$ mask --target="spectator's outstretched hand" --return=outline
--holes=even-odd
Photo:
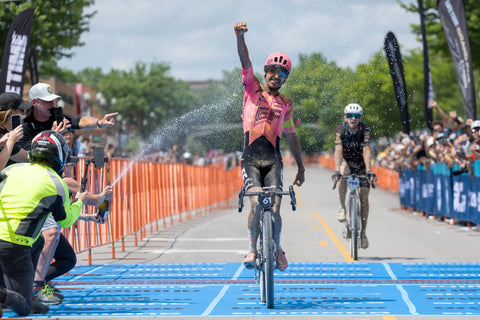
[[[99,120],[98,123],[101,127],[105,127],[112,126],[115,124],[115,116],[116,116],[120,113],[116,112],[115,113],[111,113],[107,114],[104,115],[103,119]]]

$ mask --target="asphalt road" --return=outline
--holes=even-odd
[[[376,295],[388,295],[392,291],[403,290],[401,282],[379,283],[386,280],[385,275],[366,279],[368,285],[355,285],[355,278],[365,270],[388,270],[390,275],[400,274],[401,263],[415,263],[420,270],[424,265],[427,271],[422,281],[429,281],[429,277],[442,280],[442,276],[433,269],[443,265],[454,273],[469,272],[456,268],[457,263],[477,264],[478,260],[478,239],[480,233],[474,229],[426,218],[400,208],[398,194],[377,188],[370,191],[370,216],[367,230],[370,246],[367,250],[360,250],[358,262],[351,264],[346,241],[342,237],[342,224],[335,219],[339,207],[337,190],[333,190],[330,178],[331,172],[317,165],[307,167],[305,185],[296,189],[298,206],[293,213],[285,200],[282,207],[283,226],[282,244],[291,265],[290,271],[278,276],[280,295],[300,295],[298,299],[289,300],[285,303],[299,303],[300,308],[290,305],[285,308],[285,313],[268,314],[263,310],[251,313],[251,316],[215,316],[215,310],[221,307],[237,309],[236,298],[225,304],[226,297],[214,295],[211,299],[204,295],[206,305],[196,307],[209,310],[204,317],[190,315],[170,317],[145,315],[138,319],[203,319],[208,318],[221,319],[254,318],[285,319],[316,319],[315,312],[303,316],[301,310],[319,310],[323,306],[308,305],[318,297],[304,297],[291,290],[302,290],[307,287],[315,290],[324,286],[314,278],[298,284],[295,289],[288,286],[288,281],[297,279],[293,272],[306,266],[326,270],[331,262],[333,268],[365,268],[351,273],[349,282],[341,283],[345,279],[334,270],[327,274],[338,286],[332,285],[340,298],[330,301],[334,306],[344,308],[342,297],[358,297],[347,290],[357,290],[361,302],[362,294],[370,299]],[[248,248],[247,230],[248,200],[243,212],[238,214],[235,202],[228,208],[219,210],[188,220],[184,215],[182,224],[177,222],[151,234],[148,227],[146,238],[138,239],[138,245],[134,247],[134,236],[125,238],[125,251],[121,251],[119,242],[115,244],[116,254],[113,260],[111,245],[92,249],[94,264],[108,269],[109,265],[130,265],[155,264],[179,264],[179,269],[195,270],[195,264],[218,263],[229,272],[237,270]],[[344,312],[338,316],[321,315],[321,319],[403,320],[408,319],[456,319],[464,316],[427,316],[421,310],[422,300],[411,292],[407,299],[398,297],[392,299],[420,309],[408,316],[400,312],[398,316],[380,315],[368,311],[368,306],[357,313]],[[151,283],[171,284],[172,291],[188,287],[182,279],[175,287],[166,277],[159,278],[158,272],[148,274]],[[478,308],[479,285],[475,282],[462,285],[472,288],[470,307]],[[72,299],[71,305],[66,304],[48,314],[49,318],[68,319],[54,316],[77,307]],[[83,284],[91,283],[93,287],[102,281],[101,277],[108,278],[110,270],[101,275],[88,279],[78,275],[71,275],[85,280]],[[293,168],[286,168],[284,179],[285,185],[294,180]],[[458,291],[457,284],[442,291],[442,297]],[[79,253],[78,265],[87,264],[87,253]],[[475,311],[468,319],[480,319],[479,312]],[[63,286],[75,285],[74,280],[67,280]],[[135,275],[122,281],[134,283]],[[102,297],[110,303],[116,298],[108,296]],[[240,282],[254,280],[249,278],[238,277]],[[434,291],[446,282],[436,283]],[[476,282],[478,274],[469,274]],[[85,288],[78,288],[70,293],[80,292]],[[104,314],[101,319],[115,319]],[[215,299],[221,301],[210,308]],[[254,290],[255,286],[251,286],[243,291]],[[202,282],[202,277],[190,280]],[[86,315],[80,319],[93,319]],[[185,293],[177,298],[185,299]],[[389,298],[381,303],[389,304]],[[292,315],[292,309],[299,312]],[[155,300],[155,295],[147,299]],[[128,319],[137,319],[133,315]]]
[[[478,262],[477,248],[480,232],[463,226],[449,224],[443,221],[434,220],[400,208],[398,195],[393,192],[382,190],[378,187],[370,191],[370,212],[367,231],[370,247],[359,251],[359,262],[413,262],[420,263],[443,262]],[[342,237],[342,223],[337,222],[336,215],[339,208],[338,191],[332,189],[330,178],[331,172],[319,166],[313,165],[307,168],[305,185],[296,189],[298,208],[293,213],[285,199],[282,205],[283,230],[282,235],[282,246],[290,262],[345,262],[351,259],[346,251],[348,244]],[[247,221],[249,204],[246,198],[243,213],[237,213],[235,202],[230,208],[215,211],[199,218],[175,224],[167,229],[149,237],[148,242],[143,243],[144,247],[129,252],[128,260],[123,259],[122,263],[137,263],[135,256],[139,254],[150,262],[154,263],[237,262],[242,260],[248,248]],[[288,167],[284,175],[285,186],[292,180],[294,172]],[[93,263],[103,263],[101,258]],[[123,256],[119,255],[118,263]]]

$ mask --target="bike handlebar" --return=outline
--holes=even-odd
[[[345,180],[351,177],[354,178],[358,178],[361,180],[366,180],[372,188],[375,188],[375,186],[374,182],[370,182],[368,181],[368,177],[365,175],[359,175],[353,174],[349,175],[340,175],[339,179],[334,182],[332,189],[335,189],[340,178]]]
[[[289,195],[291,200],[290,203],[291,206],[293,211],[297,210],[296,209],[296,202],[295,193],[292,185],[291,185],[288,192],[286,191],[277,192],[271,191],[249,192],[245,192],[245,187],[242,187],[240,192],[239,195],[239,199],[238,212],[241,212],[243,208],[243,200],[244,196],[256,196],[260,197],[265,195],[267,194],[274,197],[274,196]]]

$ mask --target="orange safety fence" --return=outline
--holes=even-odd
[[[377,180],[375,184],[379,186],[384,189],[393,191],[398,192],[399,190],[399,177],[398,172],[393,170],[381,167],[372,166],[372,172],[377,175]],[[318,161],[320,164],[326,168],[333,170],[335,169],[334,158],[332,157],[319,156]]]
[[[111,159],[103,169],[90,166],[87,173],[88,180],[86,190],[94,194],[101,193],[105,186],[115,183],[113,187],[114,193],[110,206],[108,217],[105,224],[100,224],[78,220],[72,227],[62,230],[76,252],[89,250],[93,247],[112,243],[112,258],[116,258],[114,243],[122,239],[122,252],[125,248],[123,238],[129,235],[135,235],[135,245],[146,236],[147,231],[152,233],[173,224],[175,219],[179,222],[207,213],[215,209],[227,207],[231,198],[237,196],[243,182],[241,178],[241,171],[239,167],[227,170],[211,167],[201,167],[183,164],[169,164],[145,162],[120,159]],[[80,183],[85,171],[85,159],[81,158],[75,169],[76,178]],[[84,206],[82,213],[95,214],[98,207]],[[91,254],[89,254],[89,264],[91,264]]]

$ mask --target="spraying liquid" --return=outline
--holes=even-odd
[[[117,177],[111,185],[113,187],[134,165],[143,155],[151,153],[153,150],[160,149],[176,144],[187,136],[193,136],[196,134],[202,134],[202,129],[210,134],[219,130],[225,127],[225,120],[221,115],[227,114],[232,103],[237,96],[236,92],[232,96],[228,97],[220,104],[209,104],[184,114],[172,120],[172,122],[164,126],[151,135],[148,142],[139,155],[134,158],[129,166]],[[238,123],[239,132],[241,135],[241,122]],[[238,111],[240,115],[241,110]],[[241,103],[237,105],[241,106]]]
[[[134,159],[128,167],[119,175],[111,185],[112,188],[133,166],[136,162],[137,160]]]

